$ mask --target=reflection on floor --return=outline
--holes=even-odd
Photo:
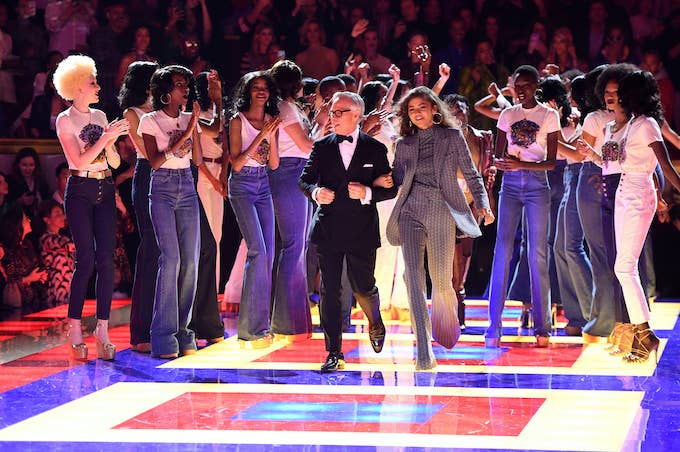
[[[116,450],[252,450],[319,451],[532,450],[612,451],[617,450],[680,451],[680,365],[677,358],[680,347],[680,301],[657,301],[653,306],[652,325],[662,339],[659,363],[628,365],[604,352],[605,343],[584,345],[581,338],[564,336],[564,318],[559,318],[549,349],[537,349],[530,330],[518,330],[519,304],[509,302],[504,313],[504,336],[500,349],[485,349],[482,334],[487,323],[485,301],[469,301],[467,329],[455,349],[434,348],[439,365],[434,372],[414,372],[414,342],[408,320],[387,320],[388,334],[383,352],[375,355],[367,341],[367,323],[359,311],[353,315],[354,332],[344,334],[345,370],[328,375],[317,372],[325,354],[322,334],[316,331],[310,340],[291,342],[279,337],[269,349],[243,350],[233,336],[236,318],[225,318],[228,340],[203,348],[197,354],[166,362],[129,350],[129,300],[114,304],[111,334],[119,350],[114,363],[94,360],[84,363],[70,362],[66,356],[64,307],[0,322],[0,448],[4,450]],[[92,303],[87,303],[85,324],[90,332],[94,326]],[[85,340],[94,351],[92,337]]]

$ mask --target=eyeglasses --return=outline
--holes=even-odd
[[[352,111],[351,109],[344,109],[342,110],[331,110],[330,113],[333,117],[338,118],[340,118],[344,113]]]
[[[196,41],[185,41],[185,43],[184,43],[186,48],[195,48],[199,47],[199,43]]]

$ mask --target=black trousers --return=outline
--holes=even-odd
[[[211,231],[207,216],[202,205],[199,200],[200,224],[200,251],[196,294],[192,311],[192,316],[189,328],[194,330],[198,339],[210,339],[224,336],[224,326],[220,316],[216,285],[216,265],[217,245]]]
[[[381,324],[379,295],[375,282],[374,274],[376,254],[376,249],[371,249],[364,251],[341,251],[317,246],[321,276],[320,323],[325,335],[326,350],[330,352],[342,352],[342,325],[343,321],[341,295],[342,297],[342,284],[343,262],[347,263],[347,274],[355,297],[371,325]]]

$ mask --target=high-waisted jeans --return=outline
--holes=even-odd
[[[615,313],[614,287],[619,287],[613,272],[613,265],[609,265],[607,254],[607,246],[603,231],[603,216],[602,199],[603,193],[602,172],[601,168],[592,162],[584,162],[581,167],[577,189],[577,205],[578,213],[588,247],[590,260],[593,271],[593,282],[594,288],[590,313],[590,319],[583,329],[585,333],[597,336],[608,336],[614,327]]]
[[[555,242],[553,247],[559,281],[560,296],[568,322],[568,326],[583,327],[589,319],[593,296],[593,274],[591,264],[584,247],[584,233],[578,213],[578,186],[582,163],[574,163],[567,165],[564,174],[564,195],[560,205],[557,221],[556,236]]]
[[[536,335],[549,335],[551,331],[548,262],[548,228],[550,209],[550,189],[545,171],[518,170],[505,172],[499,197],[496,241],[492,266],[489,302],[489,313],[490,325],[486,332],[486,338],[501,338],[502,328],[502,313],[506,295],[510,260],[512,255],[515,234],[523,213],[526,215],[527,225],[528,257],[533,316]]]
[[[96,268],[96,319],[109,320],[114,281],[114,258],[116,224],[115,191],[114,180],[110,177],[100,180],[76,176],[69,176],[64,198],[65,212],[76,250],[75,268],[71,282],[71,291],[69,299],[68,317],[74,319],[81,319],[86,294],[90,277]]]
[[[270,335],[270,309],[272,270],[274,249],[274,211],[266,167],[257,167],[245,166],[239,171],[232,171],[229,180],[229,198],[248,249],[239,310],[238,329],[238,338],[244,340],[254,340]]]
[[[649,321],[650,315],[646,297],[642,287],[638,271],[638,261],[656,210],[657,202],[656,193],[651,174],[639,173],[622,174],[616,195],[614,216],[616,247],[615,273],[620,282],[631,323],[638,324]]]
[[[133,178],[132,196],[137,228],[140,237],[140,241],[137,251],[134,279],[131,299],[130,330],[130,343],[134,345],[141,343],[150,343],[150,329],[153,311],[156,279],[157,277],[159,252],[149,210],[149,191],[151,176],[151,166],[148,160],[139,158],[137,161]]]
[[[198,200],[191,169],[166,169],[162,168],[152,172],[150,187],[150,213],[160,254],[151,331],[152,355],[170,354],[196,349],[194,332],[188,327],[196,291],[197,273],[200,245],[200,233]]]
[[[312,327],[307,295],[306,254],[306,241],[312,213],[312,204],[299,188],[298,182],[307,160],[302,158],[280,158],[279,167],[275,170],[269,170],[268,175],[275,215],[281,240],[281,248],[278,255],[276,276],[273,289],[272,331],[276,333],[290,335],[311,333]]]

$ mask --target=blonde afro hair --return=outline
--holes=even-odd
[[[58,94],[65,100],[73,100],[76,96],[79,89],[92,74],[96,77],[96,67],[93,59],[84,55],[70,55],[59,63],[53,75],[53,83]]]

